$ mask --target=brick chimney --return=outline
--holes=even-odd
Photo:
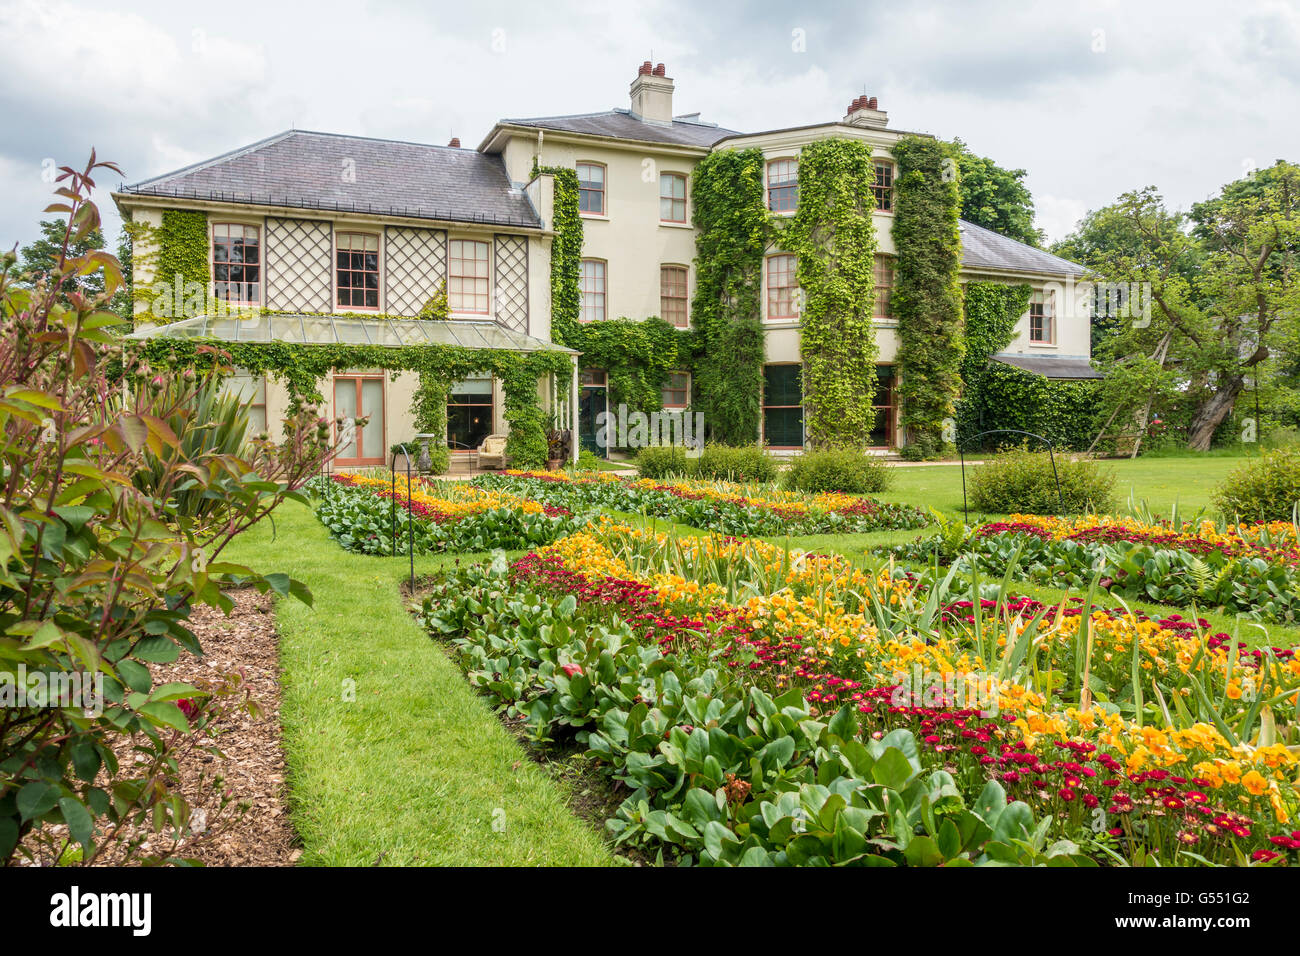
[[[854,99],[849,105],[847,113],[842,122],[846,125],[870,128],[885,128],[889,120],[886,112],[878,108],[877,98],[863,95]]]
[[[672,102],[674,83],[672,79],[667,77],[664,64],[660,63],[656,65],[647,60],[639,67],[637,77],[630,86],[631,112],[638,118],[645,122],[660,125],[671,125],[673,117]]]
[[[452,137],[448,145],[449,147],[454,148],[461,148],[461,142],[459,137]]]

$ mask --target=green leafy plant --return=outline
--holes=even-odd
[[[781,234],[781,245],[797,256],[797,273],[801,302],[800,325],[804,418],[807,441],[814,448],[860,448],[866,446],[875,421],[876,361],[878,353],[873,322],[875,238],[873,225],[874,201],[874,167],[869,146],[860,139],[833,138],[816,140],[801,149],[798,168],[799,204],[795,214]]]
[[[698,458],[688,457],[685,449],[679,446],[649,446],[638,451],[635,460],[636,466],[642,478],[659,479],[673,477],[690,477],[695,475],[698,469]]]
[[[961,387],[961,371],[964,348],[962,302],[958,280],[961,244],[958,229],[959,196],[957,166],[949,147],[928,137],[906,136],[891,148],[898,164],[895,217],[892,235],[897,252],[896,282],[891,294],[891,307],[898,324],[899,399],[901,406],[901,422],[914,457],[933,458],[944,454],[943,421],[954,414]]]
[[[764,156],[759,149],[718,150],[697,163],[692,180],[693,221],[697,231],[696,286],[690,311],[698,339],[698,357],[694,370],[698,410],[703,413],[712,440],[738,445],[756,440],[759,435],[763,382],[764,340],[760,309],[763,256],[771,229],[764,199]]]
[[[1249,520],[1291,520],[1300,501],[1300,446],[1291,445],[1267,452],[1257,459],[1234,469],[1215,491],[1214,504],[1225,517]]]
[[[92,155],[84,170],[59,169],[59,201],[48,209],[67,215],[65,242],[49,273],[28,289],[13,286],[13,254],[0,258],[0,452],[7,480],[0,499],[0,669],[7,679],[24,672],[84,689],[71,699],[51,694],[0,710],[0,861],[101,863],[112,849],[115,857],[153,863],[170,860],[177,842],[192,839],[188,803],[173,785],[177,755],[199,745],[195,735],[221,707],[220,693],[178,683],[156,684],[148,665],[174,662],[181,649],[202,652],[186,621],[196,604],[231,609],[223,589],[238,584],[310,600],[305,588],[285,574],[262,574],[221,558],[231,539],[270,513],[328,458],[329,425],[305,404],[287,418],[283,445],[252,441],[232,455],[234,428],[224,449],[193,410],[212,385],[207,376],[153,369],[137,348],[125,350],[111,328],[122,320],[107,308],[121,281],[117,260],[99,249],[73,257],[66,250],[99,226],[99,212],[89,198],[97,170],[120,171]],[[95,273],[103,278],[102,294],[60,293],[70,277]],[[178,495],[205,501],[205,507],[177,509]],[[120,762],[115,750],[130,737],[132,760]]]
[[[971,506],[984,512],[995,514],[1019,513],[1048,515],[1055,514],[1104,513],[1110,510],[1113,500],[1114,473],[1093,461],[1056,455],[1054,464],[1049,454],[1021,448],[998,456],[968,470],[967,484]]]
[[[882,458],[851,449],[834,449],[804,453],[791,459],[788,470],[782,475],[781,482],[783,488],[811,493],[838,491],[854,494],[873,494],[887,490],[891,482],[892,475],[889,467]]]
[[[759,445],[735,446],[711,443],[706,445],[700,455],[694,475],[700,478],[739,482],[773,482],[777,476],[777,465],[775,460]]]
[[[150,380],[143,390],[149,413],[164,421],[174,434],[183,436],[181,453],[184,460],[202,469],[208,459],[235,460],[251,449],[246,447],[250,441],[266,441],[267,435],[250,435],[248,411],[251,398],[244,399],[224,389],[219,378],[214,375],[200,382],[191,370],[167,379]],[[196,479],[172,490],[168,504],[169,513],[175,516],[215,518],[224,505],[223,496]],[[166,461],[149,451],[132,477],[135,487],[155,492],[165,487]],[[212,477],[218,483],[230,482],[232,477],[218,474]]]

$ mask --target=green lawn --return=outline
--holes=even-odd
[[[1167,515],[1175,503],[1190,516],[1201,507],[1209,509],[1213,491],[1228,473],[1246,460],[1246,456],[1190,456],[1160,457],[1103,461],[1100,466],[1115,472],[1116,511],[1126,511],[1130,492],[1135,501],[1146,500],[1153,511]],[[961,468],[957,465],[914,466],[898,465],[892,469],[893,486],[879,498],[937,509],[952,514],[960,514],[962,509],[962,487]]]
[[[275,513],[275,541],[269,520],[253,528],[233,544],[230,557],[263,571],[283,571],[307,583],[316,598],[314,608],[289,599],[277,602],[283,693],[282,711],[291,819],[304,844],[304,865],[600,865],[612,859],[599,837],[570,812],[556,783],[531,761],[454,664],[408,614],[398,589],[409,568],[408,559],[359,556],[341,550],[307,508],[291,502]],[[452,558],[416,558],[416,574],[429,573]]]
[[[283,691],[282,719],[287,760],[290,814],[304,845],[304,865],[426,864],[598,865],[611,863],[611,853],[597,834],[568,810],[562,784],[533,762],[464,679],[458,666],[414,623],[398,590],[410,567],[407,559],[358,556],[339,549],[307,507],[289,503],[276,514],[275,526],[265,521],[235,541],[229,557],[265,571],[283,571],[306,582],[315,596],[314,608],[289,599],[277,603]],[[1146,498],[1153,509],[1167,513],[1174,502],[1193,510],[1208,503],[1213,489],[1241,458],[1163,458],[1105,463],[1117,473],[1118,498]],[[957,466],[896,467],[894,487],[881,498],[958,513],[961,506],[961,473]],[[908,541],[925,531],[770,538],[773,543],[865,560],[866,549]],[[1243,624],[1242,639],[1285,645],[1300,644],[1300,629],[1271,627],[1267,634]],[[1045,601],[1060,602],[1062,590],[1017,583],[1014,591]],[[434,555],[416,559],[416,574],[427,574],[456,558]],[[1233,619],[1203,611],[1213,630],[1233,631]],[[663,520],[649,522],[661,529],[704,533]],[[1136,604],[1149,614],[1168,615],[1168,606]]]

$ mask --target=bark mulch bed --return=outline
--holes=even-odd
[[[163,854],[209,866],[292,866],[302,854],[288,820],[285,787],[285,763],[279,718],[280,698],[277,637],[272,599],[249,588],[228,592],[235,605],[229,617],[207,606],[196,607],[188,622],[205,653],[197,657],[184,650],[172,665],[151,665],[155,686],[167,682],[186,682],[203,689],[229,682],[231,675],[239,675],[237,700],[254,702],[260,712],[254,717],[247,706],[226,706],[198,743],[179,756],[177,774],[167,778],[166,786],[182,794],[194,812],[190,823],[205,817],[208,824],[201,836],[176,846],[169,832],[139,834],[146,838],[133,859]],[[135,758],[130,737],[109,741],[125,772]],[[97,857],[96,864],[113,866],[125,864],[123,843],[116,841]],[[47,852],[32,842],[33,859],[28,865],[51,865]],[[66,838],[66,829],[58,824],[51,832],[61,840]]]
[[[220,724],[215,742],[225,759],[203,752],[190,753],[180,765],[180,789],[192,800],[214,812],[216,795],[202,787],[201,778],[219,774],[235,803],[249,806],[231,825],[217,825],[215,834],[195,845],[193,856],[208,866],[285,866],[294,864],[302,854],[288,820],[285,787],[285,763],[279,718],[280,698],[277,638],[272,598],[249,589],[229,592],[236,605],[228,618],[215,608],[199,607],[189,621],[205,653],[200,658],[183,651],[176,663],[154,669],[157,680],[207,682],[235,671],[243,675],[242,686],[261,709],[260,720],[239,708]]]

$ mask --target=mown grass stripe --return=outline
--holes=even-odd
[[[230,558],[265,571],[282,571],[304,581],[314,593],[314,608],[289,599],[276,603],[283,691],[282,714],[292,823],[304,843],[303,864],[320,865],[601,865],[612,859],[597,835],[570,813],[556,784],[524,754],[484,701],[472,691],[457,666],[426,635],[407,612],[398,589],[409,570],[408,559],[367,557],[343,552],[305,506],[290,502],[276,513],[274,540],[270,522],[263,522],[234,542]],[[431,572],[453,558],[439,556],[416,558],[417,574]],[[355,701],[345,700],[346,680],[355,681]]]

